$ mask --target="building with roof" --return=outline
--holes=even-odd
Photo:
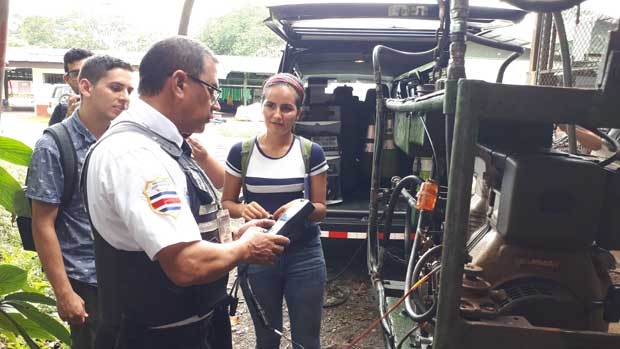
[[[71,91],[64,88],[63,73],[63,56],[67,49],[8,47],[6,53],[6,59],[3,102],[6,107],[34,108],[37,115],[49,115],[48,111],[58,102],[59,94]],[[258,99],[263,82],[268,76],[277,72],[279,60],[275,58],[217,55],[218,63],[218,78],[222,93],[220,104],[224,111],[234,111],[238,105],[247,105]],[[133,53],[109,51],[97,51],[94,53],[107,54],[121,58],[137,68],[144,53]],[[136,87],[139,80],[137,71],[134,75]]]

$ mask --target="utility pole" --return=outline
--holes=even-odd
[[[8,22],[9,0],[0,0],[0,101],[3,100],[2,96],[4,96],[4,76],[7,40]],[[1,116],[4,105],[0,105],[0,123],[1,121]]]
[[[194,0],[185,0],[183,8],[179,25],[178,34],[179,35],[187,36],[189,23],[194,2]]]

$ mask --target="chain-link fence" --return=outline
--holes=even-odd
[[[618,28],[620,19],[610,17],[575,7],[562,13],[562,17],[568,43],[572,80],[570,86],[585,88],[596,88],[599,71],[599,63],[606,53],[609,39],[609,32]],[[552,86],[567,86],[564,81],[563,61],[560,42],[555,22],[551,14],[540,15],[541,21],[536,76],[536,84]],[[568,151],[568,135],[563,132],[554,132],[553,147],[558,150]],[[577,141],[577,151],[582,154],[587,154],[591,151]]]
[[[575,87],[592,88],[596,86],[597,75],[599,70],[599,62],[606,51],[609,38],[608,32],[618,28],[619,19],[610,17],[575,7],[562,13],[563,20],[569,46],[572,77],[571,86]],[[540,85],[563,86],[563,67],[560,43],[555,23],[552,19],[552,14],[542,16],[541,36],[536,83]]]

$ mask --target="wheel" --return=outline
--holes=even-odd
[[[73,95],[69,94],[64,94],[59,97],[58,98],[58,103],[61,104],[67,105],[68,103],[69,98]]]

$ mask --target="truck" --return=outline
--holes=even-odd
[[[403,66],[420,66],[431,67],[434,61],[448,58],[430,50],[436,47],[440,9],[435,0],[425,0],[413,2],[365,2],[315,3],[308,1],[298,4],[268,6],[270,15],[263,23],[286,42],[278,71],[296,74],[305,81],[307,93],[301,121],[296,124],[295,132],[321,145],[325,152],[330,169],[328,173],[327,214],[321,225],[323,238],[366,240],[369,220],[370,187],[373,155],[376,150],[374,145],[377,92],[374,81],[373,50],[376,45],[386,45],[396,50],[429,51],[424,55],[398,62],[382,70],[382,87],[387,94],[396,89],[388,83],[399,74]],[[415,166],[422,172],[429,173],[432,167],[430,150],[416,160],[395,146],[394,139],[395,130],[394,117],[389,115],[386,122],[387,139],[382,143],[382,160],[380,164],[380,182],[388,188],[392,177],[405,175]],[[473,35],[482,33],[489,28],[521,21],[527,12],[499,4],[495,7],[475,6],[470,9],[472,15],[468,30]],[[406,230],[406,212],[403,203],[399,201],[391,223],[393,232],[385,235],[386,240],[395,240],[397,250],[404,241],[410,242],[413,234]],[[486,64],[496,64],[511,53],[491,52],[484,45],[474,44],[473,57],[478,63],[478,71],[483,75],[487,74]],[[379,209],[378,214],[383,215],[383,208],[387,203],[387,191],[379,190],[373,200]],[[379,222],[380,237],[383,238],[384,224]]]
[[[584,0],[505,0],[505,4],[479,6],[467,0],[419,1],[410,2],[273,5],[265,24],[286,42],[279,70],[295,74],[306,81],[308,99],[296,131],[322,145],[330,162],[327,216],[322,224],[324,236],[366,239],[368,272],[376,297],[387,348],[619,348],[620,342],[617,324],[620,319],[620,280],[611,276],[617,262],[610,251],[620,250],[620,144],[598,128],[620,128],[620,74],[620,28],[609,33],[608,45],[601,58],[595,87],[572,88],[569,46],[561,11],[580,4]],[[531,58],[560,46],[563,69],[562,86],[506,83],[507,69],[528,51],[523,46],[493,34],[498,27],[521,21],[529,11],[540,12]],[[606,156],[577,153],[575,124],[599,136],[610,151]],[[552,149],[555,124],[568,124],[569,153]],[[482,71],[471,64],[481,52],[491,52],[503,61],[483,66],[495,77],[475,76]],[[354,348],[363,338],[359,336],[345,347]]]

